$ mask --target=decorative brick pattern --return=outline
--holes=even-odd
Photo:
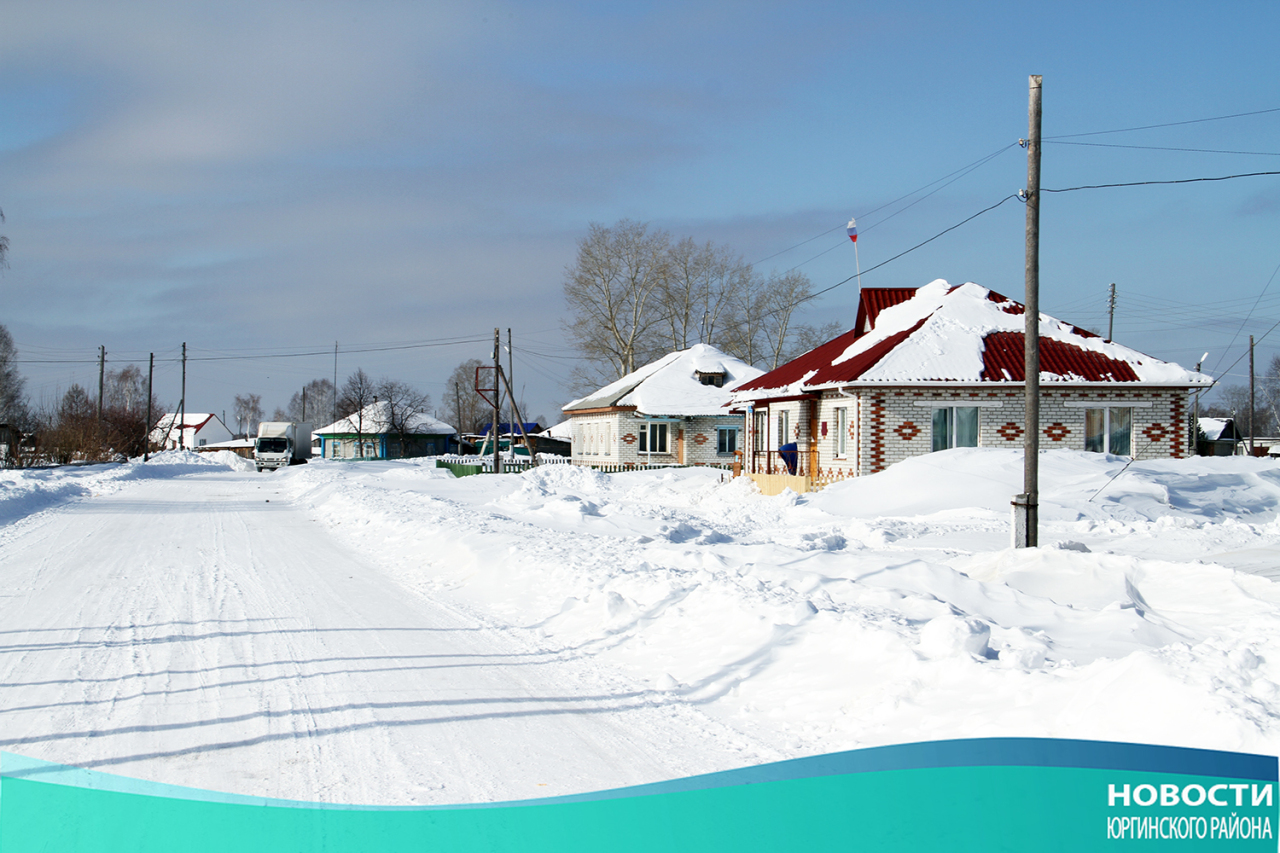
[[[622,436],[621,440],[628,445],[634,445],[638,440],[636,434],[628,433]]]
[[[1012,442],[1016,441],[1023,436],[1024,432],[1023,428],[1016,423],[1009,421],[995,430],[996,433],[1007,441]]]
[[[1152,443],[1163,441],[1167,436],[1172,435],[1173,429],[1161,423],[1153,423],[1143,429],[1142,434]]]
[[[1063,424],[1059,422],[1055,422],[1043,429],[1044,436],[1054,442],[1061,442],[1073,432]]]
[[[702,433],[698,433],[693,437],[693,442],[699,446],[706,444],[710,440],[706,435]]]
[[[903,441],[910,441],[920,434],[921,430],[913,421],[907,420],[893,430]]]
[[[822,437],[817,443],[816,483],[830,483],[850,476],[878,472],[899,461],[931,452],[929,404],[964,406],[979,402],[979,447],[1012,447],[1025,436],[1023,390],[1019,386],[968,388],[927,388],[877,387],[841,394],[831,391],[820,400],[816,414],[819,430],[821,423],[834,424],[836,408],[845,408],[849,419],[847,457],[837,457],[835,436]],[[1185,390],[1102,387],[1042,388],[1040,406],[1043,443],[1052,448],[1084,450],[1086,408],[1065,403],[1089,402],[1102,406],[1132,406],[1133,420],[1132,449],[1138,459],[1179,458],[1186,455],[1188,404]],[[808,447],[808,402],[789,402],[769,407],[770,424],[775,424],[778,411],[788,409],[791,425],[800,427],[798,438],[802,451]]]

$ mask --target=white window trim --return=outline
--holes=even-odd
[[[1065,401],[1061,404],[1067,408],[1150,408],[1154,405],[1152,401],[1106,400],[1093,400],[1089,401]]]
[[[926,408],[945,408],[968,407],[991,408],[1003,408],[1003,401],[980,400],[947,400],[935,399],[933,400],[914,400],[913,405]]]

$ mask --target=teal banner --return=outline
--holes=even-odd
[[[244,797],[155,784],[0,753],[0,853],[36,851],[610,851],[798,851],[831,850],[894,851],[1277,850],[1277,758],[1268,756],[1132,744],[1040,739],[976,739],[888,746],[812,757],[624,789],[528,801],[424,807],[339,806]]]

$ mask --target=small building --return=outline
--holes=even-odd
[[[734,463],[744,425],[743,417],[727,410],[732,387],[760,375],[762,371],[711,346],[702,344],[668,355],[562,408],[571,425],[572,463],[589,466],[632,466],[662,464],[706,465]]]
[[[903,459],[953,447],[1022,447],[1024,431],[1024,305],[973,283],[953,286],[939,279],[919,289],[889,288],[862,290],[855,328],[795,359],[739,386],[733,394],[735,408],[748,418],[747,470],[768,491],[778,484],[766,478],[789,477],[784,486],[801,491],[847,477],[876,473]],[[1108,453],[1142,459],[1184,457],[1189,450],[1188,394],[1212,384],[1207,376],[1146,355],[1044,314],[1040,315],[1040,447]]]
[[[223,442],[210,443],[196,447],[197,452],[208,453],[223,451],[228,451],[247,459],[253,459],[256,440],[247,438],[239,438]]]
[[[165,451],[179,448],[197,450],[209,444],[221,443],[232,440],[234,436],[217,415],[205,413],[187,413],[183,415],[176,413],[169,413],[162,416],[149,436],[151,446]]]
[[[360,411],[312,432],[320,439],[319,456],[332,459],[341,458],[383,459],[408,458],[447,454],[457,443],[457,433],[453,427],[427,414],[412,414],[402,419],[396,417],[391,404],[386,401],[375,401]]]
[[[1235,455],[1238,446],[1244,437],[1240,436],[1236,429],[1234,418],[1200,417],[1198,423],[1197,454],[1201,456],[1228,456]]]

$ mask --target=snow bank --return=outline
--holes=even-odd
[[[49,468],[0,470],[0,528],[66,502],[114,492],[133,480],[177,477],[196,471],[206,471],[213,467],[223,467],[241,471],[254,469],[252,463],[227,451],[205,454],[174,450],[153,454],[145,464],[140,458],[121,464],[115,463]]]
[[[693,701],[791,755],[922,739],[1000,735],[1101,738],[1280,753],[1280,735],[1270,723],[1280,712],[1280,592],[1268,578],[1240,572],[1280,565],[1280,470],[1261,460],[1219,459],[1137,463],[1096,454],[1049,452],[1042,463],[1042,549],[1009,550],[1009,500],[1021,488],[1021,458],[1015,451],[957,450],[907,461],[877,475],[836,485],[815,495],[763,498],[744,479],[725,483],[717,472],[685,469],[607,475],[572,466],[550,466],[524,474],[450,479],[426,468],[383,464],[313,466],[284,472],[280,484],[336,533],[380,561],[408,588],[461,605],[498,624],[521,626],[542,649],[609,662],[673,701]]]

